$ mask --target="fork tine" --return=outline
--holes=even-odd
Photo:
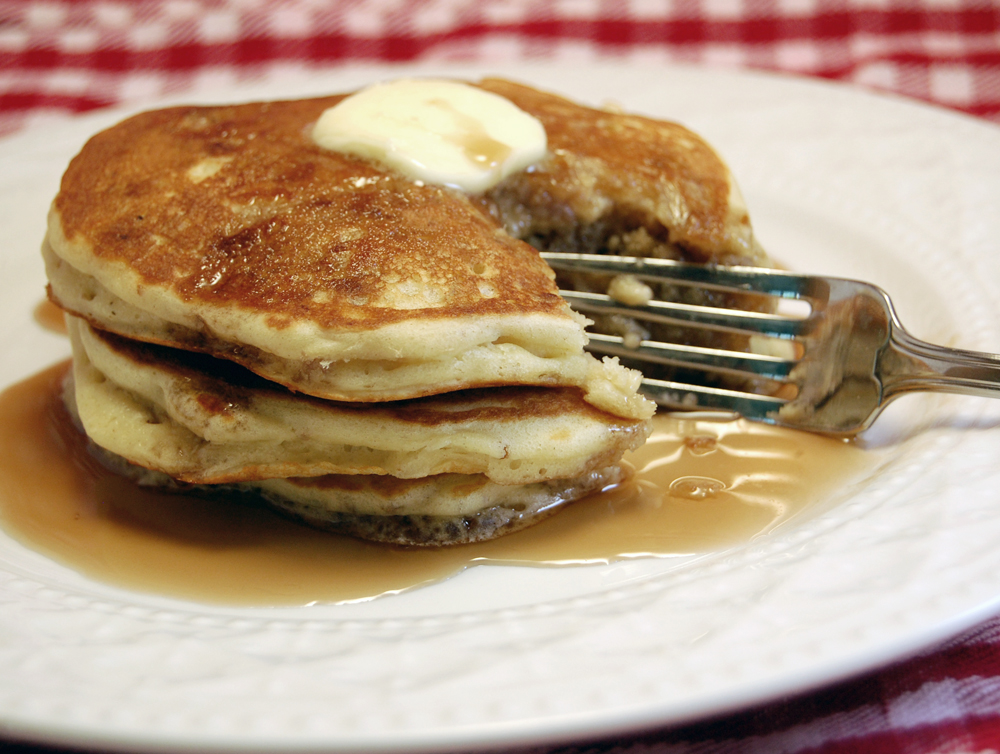
[[[595,333],[588,333],[589,341],[588,350],[608,355],[675,366],[698,368],[713,372],[736,373],[744,376],[750,374],[767,379],[780,380],[787,378],[797,361],[774,356],[652,341],[643,341],[637,346],[633,347],[625,344],[625,338]]]
[[[631,275],[648,282],[665,281],[718,291],[808,300],[812,312],[806,317],[666,301],[655,298],[639,306],[627,305],[605,294],[560,290],[561,296],[578,312],[593,315],[623,315],[637,320],[740,333],[765,335],[787,341],[812,330],[832,291],[826,280],[768,269],[694,264],[662,259],[545,252],[541,255],[553,269],[610,275]],[[645,340],[634,348],[621,337],[589,332],[589,350],[638,362],[654,363],[708,372],[735,374],[745,378],[785,381],[799,361],[782,357]],[[786,398],[702,385],[644,377],[641,391],[660,406],[671,409],[728,411],[751,419],[773,423]]]
[[[787,401],[781,398],[724,389],[646,378],[642,380],[642,392],[659,405],[666,408],[690,410],[703,409],[730,411],[752,420],[774,422],[776,413]]]
[[[754,292],[784,298],[803,298],[824,301],[828,298],[829,288],[825,281],[816,277],[770,269],[750,267],[709,265],[654,258],[553,252],[541,252],[542,257],[553,269],[609,274],[631,274],[641,278],[657,280],[667,280],[687,285],[738,292]]]
[[[669,324],[682,324],[732,332],[748,332],[780,338],[788,338],[800,334],[812,321],[808,318],[791,317],[786,315],[695,305],[664,301],[654,299],[642,306],[629,306],[618,301],[605,294],[560,290],[560,295],[576,310],[585,314],[621,314],[641,320]]]

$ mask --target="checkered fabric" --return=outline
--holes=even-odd
[[[73,113],[207,86],[244,82],[341,62],[462,61],[497,63],[531,60],[701,63],[718,67],[768,69],[820,76],[918,98],[1000,123],[1000,6],[981,0],[485,0],[347,0],[331,4],[316,0],[149,0],[129,3],[110,0],[75,2],[0,0],[0,135]],[[866,753],[983,752],[1000,750],[1000,617],[945,646],[858,679],[707,722],[559,749],[564,754]],[[0,751],[39,752],[43,749],[0,742]]]
[[[546,0],[348,0],[331,4],[316,0],[173,0],[65,2],[0,0],[0,132],[8,132],[54,112],[79,112],[135,98],[181,91],[205,79],[247,80],[284,67],[304,67],[352,61],[470,60],[493,63],[521,60],[624,60],[649,63],[677,61],[787,71],[831,78],[900,93],[1000,121],[1000,6],[981,0]]]
[[[1000,619],[994,619],[948,644],[923,655],[851,681],[695,725],[661,730],[631,737],[554,750],[540,750],[529,754],[996,754],[1000,749]]]

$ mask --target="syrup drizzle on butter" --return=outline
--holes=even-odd
[[[512,147],[490,136],[482,122],[461,112],[445,99],[437,98],[429,100],[429,104],[446,111],[457,127],[455,132],[451,136],[451,140],[460,147],[467,159],[481,168],[494,172],[506,160],[510,157],[513,151]]]
[[[507,176],[524,169],[543,158],[547,148],[547,138],[543,124],[505,98],[481,88],[453,81],[434,79],[402,79],[372,85],[342,100],[322,113],[311,132],[313,140],[323,148],[367,158],[386,165],[417,182],[451,187],[473,194],[484,192]]]

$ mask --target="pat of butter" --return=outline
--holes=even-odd
[[[379,161],[415,180],[453,187],[471,193],[483,192],[514,172],[522,170],[543,157],[547,147],[546,131],[540,122],[503,97],[462,83],[432,79],[405,79],[371,86],[345,99],[322,114],[312,132],[313,139],[322,147]]]

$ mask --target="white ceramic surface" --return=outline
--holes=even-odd
[[[879,470],[812,515],[734,550],[693,558],[559,569],[475,568],[441,584],[368,603],[267,610],[206,607],[121,591],[89,580],[0,535],[0,730],[37,740],[131,749],[414,750],[552,742],[689,720],[834,680],[922,648],[1000,610],[1000,401],[921,395],[900,400],[879,421],[868,439],[885,458]],[[797,269],[863,277],[891,292],[904,322],[918,337],[1000,353],[1000,129],[925,106],[813,81],[682,68],[659,69],[576,65],[521,67],[501,73],[596,104],[612,99],[631,110],[679,120],[703,134],[726,157],[744,189],[759,236],[773,255]],[[121,116],[119,112],[70,120],[0,141],[0,387],[25,377],[67,355],[65,340],[43,331],[31,318],[45,282],[38,251],[47,206],[65,164],[89,133]],[[251,87],[192,92],[187,97],[204,101],[283,97],[347,89],[399,71],[354,67],[338,71],[275,74]]]

